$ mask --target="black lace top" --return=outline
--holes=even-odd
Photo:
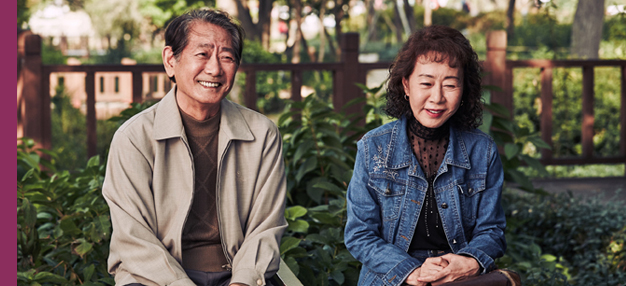
[[[414,235],[410,246],[410,250],[449,250],[449,248],[437,206],[436,198],[433,187],[434,180],[438,170],[444,158],[449,142],[449,122],[437,128],[428,128],[422,125],[414,118],[408,122],[407,133],[413,151],[428,182],[428,187]]]

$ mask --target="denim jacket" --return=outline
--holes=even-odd
[[[416,227],[428,187],[428,183],[410,146],[407,135],[407,119],[403,118],[370,131],[357,143],[358,149],[353,175],[347,191],[347,210],[348,216],[345,231],[345,240],[347,248],[354,257],[363,263],[359,279],[359,285],[401,285],[412,271],[421,266],[423,262],[407,254]],[[503,171],[497,148],[492,138],[478,130],[467,131],[451,128],[448,148],[434,180],[433,187],[444,230],[452,253],[475,257],[485,273],[495,269],[494,259],[503,255],[506,247],[504,232],[506,224],[504,212],[500,202],[503,182]]]

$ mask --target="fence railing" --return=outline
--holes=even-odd
[[[581,135],[582,155],[577,157],[569,157],[557,158],[553,157],[553,151],[549,149],[541,149],[541,162],[545,165],[573,165],[596,164],[609,164],[626,163],[626,60],[518,60],[516,61],[506,61],[506,68],[504,76],[504,92],[506,98],[513,98],[513,68],[540,68],[541,96],[541,119],[540,124],[541,138],[552,147],[553,145],[552,139],[553,129],[553,76],[554,68],[582,68],[582,118]],[[594,71],[595,67],[619,67],[621,72],[620,91],[620,143],[619,155],[610,157],[598,157],[593,155],[594,119],[594,94],[595,78]],[[513,110],[512,102],[507,108]]]
[[[486,72],[482,83],[502,87],[502,91],[492,92],[492,101],[502,104],[512,112],[514,107],[513,96],[513,69],[518,68],[541,68],[541,99],[542,103],[541,126],[541,135],[543,140],[552,146],[552,76],[553,68],[564,67],[581,67],[583,71],[582,114],[582,156],[571,158],[554,158],[551,150],[542,150],[542,162],[546,165],[591,164],[608,163],[626,163],[626,60],[522,60],[516,61],[506,60],[506,35],[504,31],[495,31],[487,34],[487,58],[482,64]],[[24,136],[32,138],[45,148],[51,148],[50,103],[50,74],[61,72],[79,72],[86,73],[85,82],[88,149],[88,156],[96,155],[95,72],[128,72],[132,74],[132,97],[134,102],[141,102],[143,98],[143,82],[142,77],[144,73],[164,72],[163,65],[91,65],[85,66],[41,65],[41,37],[25,34],[18,39],[18,92],[17,99],[18,121],[18,137]],[[355,83],[365,84],[368,70],[387,69],[390,63],[386,62],[372,63],[359,63],[359,38],[357,33],[344,33],[341,40],[341,61],[334,63],[268,64],[242,64],[238,71],[247,74],[244,93],[244,104],[251,109],[257,109],[256,76],[259,71],[285,71],[291,74],[291,99],[297,101],[301,100],[301,91],[304,71],[331,71],[333,75],[333,91],[332,100],[336,109],[340,109],[351,100],[365,95]],[[608,157],[594,157],[593,152],[593,131],[594,67],[612,66],[621,68],[620,152],[618,156]],[[350,113],[362,113],[362,105],[354,105],[345,110]]]

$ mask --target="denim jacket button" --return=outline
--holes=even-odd
[[[385,195],[390,195],[391,193],[391,191],[388,187],[385,191]]]
[[[448,204],[446,203],[444,203],[440,206],[444,209],[447,209],[448,208]]]
[[[474,189],[470,187],[468,190],[469,195],[470,194],[473,193]]]

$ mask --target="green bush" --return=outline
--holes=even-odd
[[[599,198],[587,199],[577,198],[565,193],[551,196],[533,196],[510,191],[505,193],[503,199],[507,217],[507,239],[509,246],[506,256],[497,261],[500,266],[515,269],[524,275],[524,285],[546,285],[549,280],[551,285],[621,285],[626,279],[626,249],[623,244],[626,237],[626,214],[623,210],[623,202],[614,200],[604,203]]]
[[[352,117],[333,111],[332,105],[323,102],[314,96],[309,96],[301,102],[293,102],[288,107],[290,111],[283,114],[278,122],[283,138],[288,190],[288,207],[285,213],[289,226],[281,243],[281,255],[292,271],[307,285],[357,285],[359,264],[345,248],[343,237],[346,218],[346,190],[351,177],[356,153],[356,140],[372,127],[380,125],[380,120],[375,120],[365,127],[359,127],[359,120],[365,119]],[[366,111],[371,107],[366,106]]]
[[[79,109],[74,107],[70,101],[70,97],[65,90],[63,85],[59,85],[56,91],[56,95],[51,98],[51,102],[53,107],[51,111],[51,136],[52,150],[60,155],[54,161],[55,166],[61,170],[76,170],[87,164],[87,131],[86,116]],[[101,158],[106,158],[110,142],[117,127],[108,121],[101,120],[97,120],[96,125],[97,142],[96,151]]]
[[[17,183],[17,285],[114,285],[113,280],[107,272],[106,264],[111,230],[109,210],[101,194],[101,188],[104,176],[104,167],[97,156],[90,159],[85,168],[73,173],[66,171],[57,171],[51,162],[40,157],[33,149],[34,144],[32,140],[25,139],[18,145],[17,156],[18,175]],[[59,157],[56,153],[43,150],[38,150],[53,158]]]

